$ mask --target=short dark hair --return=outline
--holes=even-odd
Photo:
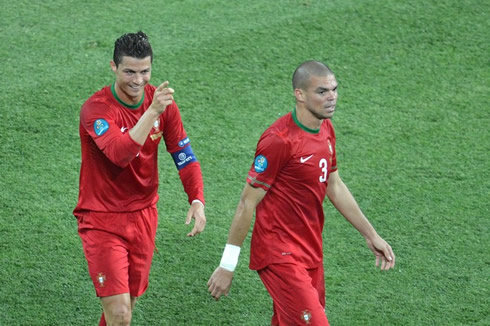
[[[122,60],[123,56],[128,56],[140,59],[150,56],[153,61],[153,55],[152,48],[148,40],[148,36],[144,32],[140,31],[136,33],[127,33],[118,38],[115,42],[113,60],[116,66],[117,67]]]
[[[312,60],[310,61],[306,61],[299,65],[296,69],[294,73],[292,78],[292,82],[293,90],[297,88],[303,89],[303,90],[307,89],[310,83],[310,78],[313,74],[313,76],[318,76],[333,75],[332,70],[325,64],[321,62]]]

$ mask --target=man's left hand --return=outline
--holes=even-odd
[[[387,270],[392,269],[395,265],[395,256],[391,247],[386,241],[377,235],[372,239],[366,239],[368,247],[372,250],[376,257],[376,266],[380,266],[381,270]]]
[[[200,233],[204,230],[206,223],[206,219],[204,211],[204,206],[201,202],[197,201],[196,201],[191,204],[187,214],[187,218],[185,223],[188,225],[190,224],[192,219],[196,220],[193,228],[192,231],[187,234],[187,236],[192,237],[199,234]]]

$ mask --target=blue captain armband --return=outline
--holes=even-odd
[[[196,162],[198,161],[195,155],[192,150],[191,146],[190,145],[186,147],[177,152],[171,154],[178,170],[180,170],[192,162]]]

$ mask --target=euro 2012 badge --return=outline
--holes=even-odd
[[[258,155],[255,159],[254,164],[254,168],[257,173],[261,173],[265,171],[267,167],[268,163],[266,157],[262,155]]]
[[[94,131],[98,137],[102,135],[109,129],[109,125],[107,121],[104,119],[97,119],[94,123]]]

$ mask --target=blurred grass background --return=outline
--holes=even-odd
[[[385,274],[374,268],[374,259],[360,235],[326,202],[324,241],[328,317],[332,325],[489,325],[489,153],[490,148],[489,67],[490,3],[476,0],[409,1],[297,0],[261,1],[186,0],[133,2],[53,0],[40,2],[0,0],[0,69],[0,283],[0,325],[97,325],[101,310],[89,278],[75,219],[71,214],[77,200],[80,157],[78,127],[80,106],[93,92],[114,81],[109,65],[115,39],[124,33],[142,30],[149,35],[154,50],[153,85],[169,79],[194,149],[201,162],[205,183],[208,225],[204,233],[192,240],[185,236],[189,228],[183,224],[188,205],[172,160],[162,147],[160,155],[160,224],[156,242],[160,252],[155,255],[149,289],[134,309],[133,325],[266,325],[270,323],[271,301],[255,272],[248,270],[249,237],[245,243],[230,296],[216,303],[207,293],[206,281],[220,260],[229,226],[261,133],[278,117],[292,110],[294,103],[290,79],[295,67],[309,58],[324,61],[333,69],[339,82],[339,101],[333,122],[336,128],[339,171],[377,231],[391,244],[397,256],[396,270]]]

